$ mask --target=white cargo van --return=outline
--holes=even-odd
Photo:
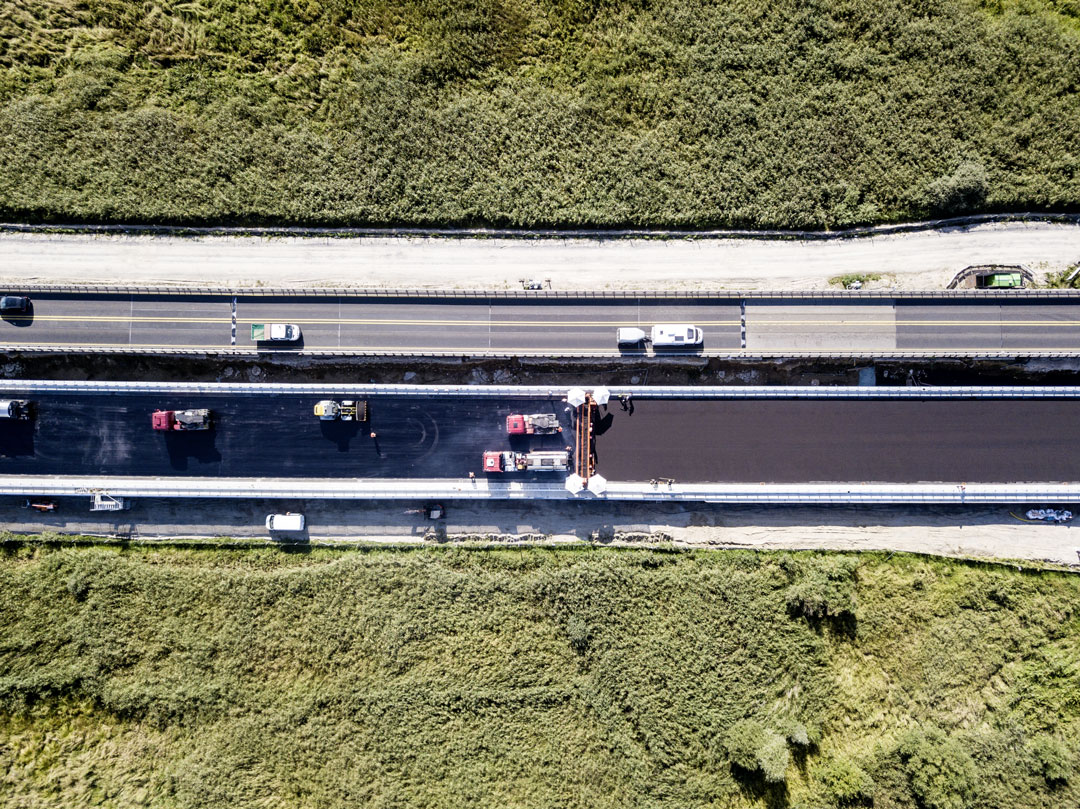
[[[304,529],[305,525],[305,518],[303,514],[295,514],[290,512],[285,514],[276,514],[268,515],[265,524],[267,529],[271,531],[300,531]]]
[[[687,324],[666,324],[652,326],[651,341],[654,347],[670,347],[700,345],[703,341],[703,333],[701,329],[695,326]]]

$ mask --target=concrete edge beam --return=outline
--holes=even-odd
[[[362,384],[182,382],[55,380],[4,380],[0,385],[0,393],[6,396],[44,394],[132,394],[139,393],[229,395],[299,395],[356,397],[391,396],[427,397],[460,396],[476,398],[564,398],[567,388],[553,386]],[[606,386],[613,396],[629,394],[639,398],[750,399],[798,398],[807,399],[940,399],[956,398],[1005,399],[1080,398],[1080,386],[941,386],[927,387],[881,386]],[[584,384],[586,390],[596,387]]]
[[[939,483],[897,484],[858,483],[812,484],[661,484],[610,481],[602,496],[586,491],[572,495],[562,484],[462,479],[377,479],[188,478],[37,476],[0,476],[0,494],[20,496],[72,496],[105,494],[116,497],[150,498],[391,499],[546,500],[649,501],[765,504],[769,503],[842,504],[935,503],[1056,503],[1080,501],[1080,484],[1062,483],[991,484]]]
[[[162,356],[233,357],[278,359],[288,357],[319,358],[437,359],[513,359],[518,358],[564,360],[653,361],[719,359],[739,361],[802,359],[910,360],[943,359],[970,359],[1012,361],[1020,359],[1074,359],[1080,356],[1080,351],[1023,351],[993,350],[921,351],[917,350],[844,352],[839,350],[805,351],[718,350],[682,355],[633,354],[620,352],[578,352],[554,353],[546,351],[427,351],[423,353],[404,351],[377,351],[324,349],[280,350],[224,347],[188,348],[170,348],[166,346],[150,348],[83,346],[78,345],[2,344],[0,348],[6,353],[81,354]]]
[[[686,300],[712,299],[725,300],[755,299],[839,301],[905,299],[946,299],[998,303],[1008,299],[1080,299],[1080,289],[1039,289],[1031,288],[1007,290],[954,289],[902,290],[741,290],[726,289],[706,290],[638,290],[628,289],[606,290],[441,289],[360,287],[250,287],[98,284],[27,284],[11,289],[18,292],[48,294],[144,295],[246,297],[317,297],[465,299],[643,299]]]

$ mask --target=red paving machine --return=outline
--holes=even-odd
[[[562,432],[562,428],[559,424],[557,414],[552,413],[548,414],[532,414],[528,415],[516,414],[508,415],[506,420],[507,432],[511,435],[534,435],[553,434]]]
[[[488,473],[519,472],[555,472],[568,471],[570,464],[570,452],[563,450],[558,451],[539,451],[525,452],[503,451],[486,451],[483,457],[484,471]]]
[[[152,415],[152,426],[154,430],[163,431],[187,431],[208,430],[211,426],[211,413],[209,409],[174,410],[156,410]]]

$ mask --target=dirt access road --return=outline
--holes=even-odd
[[[420,514],[424,502],[220,500],[137,499],[129,512],[89,513],[87,498],[57,498],[58,510],[45,514],[19,508],[20,498],[2,497],[0,503],[8,517],[2,528],[19,533],[49,531],[127,536],[143,539],[236,537],[241,538],[267,537],[265,515],[289,510],[306,514],[308,525],[302,534],[277,536],[281,541],[406,543],[479,541],[497,544],[570,543],[650,547],[855,550],[880,550],[972,558],[1048,561],[1080,568],[1080,526],[1033,523],[1023,520],[1023,506],[729,506],[706,504],[563,502],[447,502],[447,519],[435,523]]]
[[[1037,274],[1059,272],[1080,261],[1080,225],[1014,221],[895,234],[805,241],[732,238],[668,239],[550,239],[373,237],[343,238],[295,237],[183,237],[163,236],[0,234],[0,281],[13,286],[29,283],[103,283],[235,286],[356,286],[360,287],[520,289],[522,279],[549,280],[553,289],[826,289],[830,278],[848,274],[878,274],[883,277],[865,288],[941,289],[966,266],[989,263],[1024,264]]]

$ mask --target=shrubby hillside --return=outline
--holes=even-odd
[[[1080,130],[1080,11],[1072,0],[741,0],[191,0],[8,0],[0,17],[0,219],[113,222],[618,226],[826,228],[969,212],[1080,208],[1077,135]]]
[[[211,807],[498,806],[535,807],[876,807],[880,809],[986,809],[1080,805],[1080,578],[1068,574],[902,556],[551,550],[272,551],[52,549],[10,544],[0,562],[0,800],[3,806]]]

